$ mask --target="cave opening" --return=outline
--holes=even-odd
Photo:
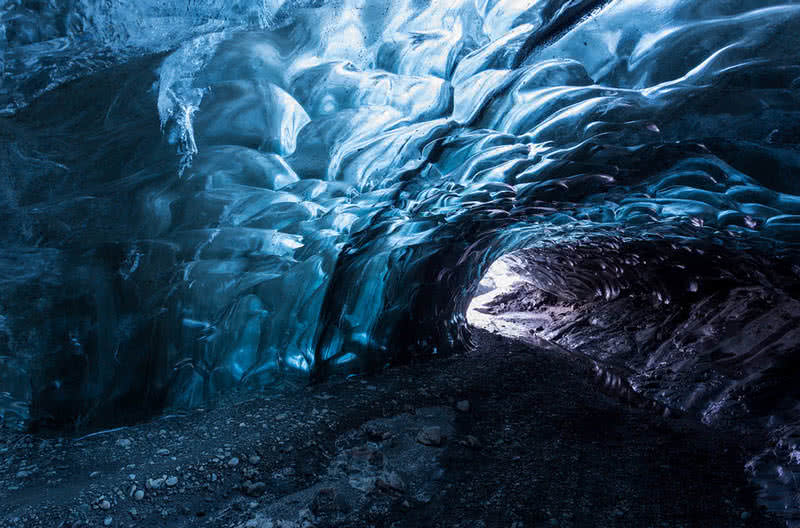
[[[525,250],[520,250],[503,256],[493,262],[479,283],[478,288],[467,309],[467,323],[471,326],[511,337],[526,338],[544,331],[570,307],[556,305],[557,298],[536,287],[530,271],[525,269]]]
[[[762,488],[761,500],[775,510],[793,511],[791,498],[797,491],[799,447],[795,380],[800,371],[795,346],[800,319],[800,299],[796,285],[797,267],[790,261],[759,251],[735,251],[720,245],[693,240],[685,243],[606,238],[517,250],[494,261],[482,279],[467,312],[468,324],[587,364],[601,387],[621,400],[633,401],[668,414],[690,416],[713,428],[746,431],[755,438],[774,425],[770,440],[749,451],[748,472]]]

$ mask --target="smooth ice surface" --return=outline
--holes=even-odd
[[[372,368],[469,344],[466,308],[490,262],[520,247],[555,247],[608,235],[643,241],[666,239],[678,247],[692,240],[795,258],[800,237],[800,198],[798,142],[800,67],[797,63],[800,4],[771,1],[632,0],[628,1],[408,0],[134,2],[83,0],[55,3],[14,0],[0,7],[3,82],[0,86],[0,213],[5,228],[0,233],[0,410],[4,422],[106,423],[172,407],[197,407],[236,387],[257,388],[296,373],[320,378],[331,371]]]

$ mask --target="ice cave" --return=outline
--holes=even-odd
[[[0,0],[0,522],[0,528],[89,526],[277,528],[375,527],[800,527],[800,0]]]

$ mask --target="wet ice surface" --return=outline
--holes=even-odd
[[[0,7],[3,83],[0,89],[0,214],[7,229],[0,231],[0,416],[8,426],[104,427],[207,403],[238,387],[253,391],[299,373],[323,380],[330,372],[368,370],[469,346],[468,308],[481,278],[497,258],[518,248],[555,249],[554,261],[539,266],[540,286],[564,293],[589,290],[611,299],[622,286],[605,272],[590,280],[559,284],[562,273],[546,272],[569,261],[571,243],[603,250],[606,237],[655,245],[674,255],[704,245],[796,262],[800,225],[797,64],[800,6],[793,2],[602,1],[314,2],[142,2],[77,0],[54,6],[19,1]],[[791,369],[776,359],[790,357],[795,335],[788,331],[779,342],[782,351],[728,361],[746,374]],[[782,419],[764,426],[782,438],[798,398],[779,382],[764,407],[776,406]],[[713,418],[726,407],[731,395],[707,380],[696,398]],[[718,266],[741,290],[761,284],[758,276]],[[608,265],[648,270],[654,261],[627,255]],[[639,365],[674,363],[659,350],[638,355]],[[695,365],[689,345],[681,347],[681,364]],[[678,300],[655,288],[664,306],[681,306]],[[795,284],[798,274],[784,273],[786,283]]]

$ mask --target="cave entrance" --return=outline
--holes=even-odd
[[[772,510],[796,514],[800,468],[800,391],[796,382],[800,373],[800,287],[797,282],[800,269],[796,261],[753,250],[745,251],[697,238],[659,239],[595,238],[518,250],[495,261],[484,275],[467,310],[467,321],[471,326],[522,341],[543,351],[569,355],[594,375],[602,391],[633,405],[683,414],[719,430],[734,429],[757,438],[774,438],[753,452],[747,467],[753,481],[762,489],[761,500]]]
[[[525,250],[507,254],[493,262],[481,280],[477,290],[467,309],[467,321],[471,326],[515,338],[527,338],[552,326],[553,321],[567,309],[556,301],[555,297],[540,288],[526,265]]]

